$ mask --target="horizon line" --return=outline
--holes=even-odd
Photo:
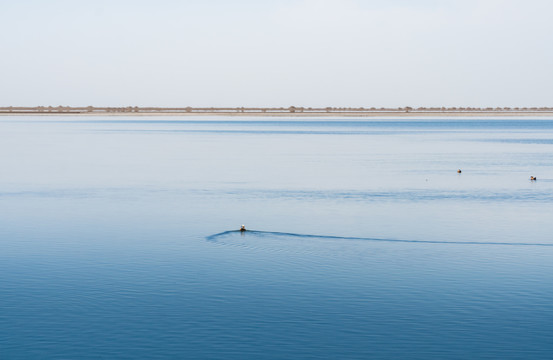
[[[0,107],[0,113],[7,114],[15,114],[54,113],[58,114],[127,113],[180,113],[184,114],[201,113],[232,113],[236,114],[247,113],[271,114],[296,113],[314,114],[343,113],[372,114],[370,113],[536,113],[553,112],[553,107],[507,107],[459,107],[455,106],[449,107],[413,107],[409,106],[401,107],[330,107],[306,107],[300,106],[278,107],[247,107],[243,106],[235,107],[162,107],[140,106],[110,106],[104,107],[90,106],[50,106],[6,106]]]

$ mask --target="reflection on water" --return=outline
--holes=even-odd
[[[207,358],[212,359],[275,358],[395,358],[430,359],[458,358],[547,359],[553,351],[550,336],[553,330],[553,272],[552,209],[553,179],[551,142],[553,126],[552,120],[295,120],[79,118],[67,117],[1,117],[0,122],[0,288],[0,358]],[[257,231],[235,232],[242,223]]]

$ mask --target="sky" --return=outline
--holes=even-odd
[[[553,1],[546,0],[170,0],[0,0],[0,106],[64,105],[69,106],[337,106],[393,107],[414,106],[553,106]]]

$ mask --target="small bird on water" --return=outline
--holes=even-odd
[[[530,180],[535,181],[538,179],[534,176],[532,176],[531,175]]]
[[[461,169],[459,169],[458,168],[457,173],[462,173]]]
[[[241,225],[239,232],[240,231],[241,232],[245,232],[246,230],[245,225]]]

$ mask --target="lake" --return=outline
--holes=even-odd
[[[278,118],[2,116],[0,124],[0,359],[192,358],[197,359],[550,359],[553,349],[553,119],[314,119]],[[237,232],[242,223],[251,231]]]

